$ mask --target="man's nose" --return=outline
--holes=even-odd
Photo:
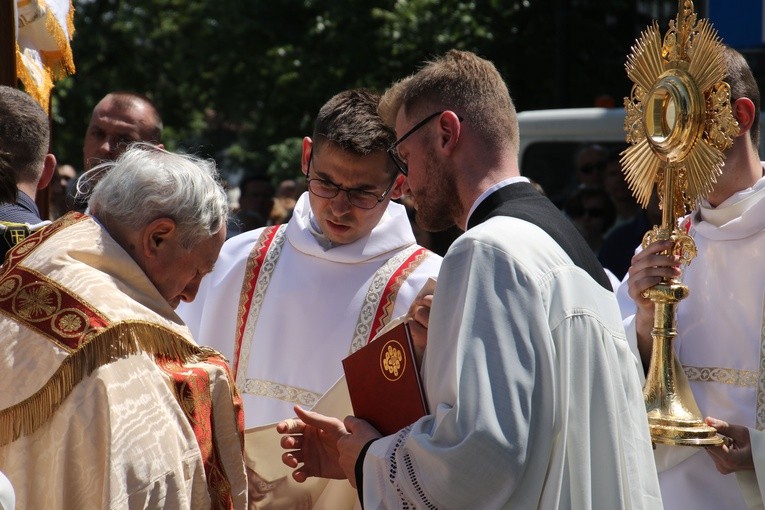
[[[181,300],[185,302],[192,302],[195,298],[198,292],[202,277],[202,275],[198,275],[198,276],[191,280],[181,292]]]
[[[101,144],[99,148],[101,155],[105,159],[112,160],[116,159],[119,154],[119,148],[120,142],[115,138],[110,137],[106,137]]]
[[[340,190],[338,194],[334,198],[330,199],[330,205],[333,213],[337,216],[347,213],[350,209],[351,205],[348,199],[348,194],[345,190]]]

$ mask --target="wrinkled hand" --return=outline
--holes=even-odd
[[[432,306],[433,296],[432,290],[430,293],[417,297],[411,305],[408,314],[412,319],[409,323],[409,327],[412,338],[417,366],[421,366],[422,360],[426,346],[430,312]]]
[[[717,419],[708,417],[704,420],[708,425],[716,428],[719,433],[730,438],[734,442],[729,446],[725,444],[719,447],[707,447],[706,449],[712,458],[719,472],[723,474],[727,474],[744,470],[753,470],[754,468],[749,432],[748,428],[740,425],[732,425]]]
[[[337,444],[337,440],[348,433],[340,420],[302,409],[296,405],[294,409],[299,419],[290,419],[278,423],[276,428],[277,432],[284,435],[280,442],[283,449],[292,450],[282,455],[282,462],[292,468],[297,468],[292,474],[294,480],[302,483],[309,477],[318,477],[340,479],[346,478],[345,474],[339,463]]]
[[[357,487],[355,476],[355,465],[361,451],[365,444],[371,440],[382,437],[380,433],[371,425],[365,421],[352,416],[347,416],[344,421],[344,426],[350,433],[341,437],[338,441],[337,446],[339,453],[339,463],[352,486]]]

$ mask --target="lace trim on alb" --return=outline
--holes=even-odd
[[[411,482],[417,494],[420,504],[416,504],[408,499],[404,494],[400,484],[397,482],[398,470],[397,452],[409,435],[412,426],[409,426],[399,432],[395,443],[390,453],[389,458],[390,469],[389,470],[389,480],[395,489],[399,497],[403,510],[426,508],[434,510],[438,509],[425,495],[418,481],[417,475],[417,471],[409,454],[405,453],[403,457],[403,461],[405,474]]]

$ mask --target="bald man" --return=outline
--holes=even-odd
[[[86,171],[103,162],[116,160],[132,142],[141,141],[153,144],[160,148],[165,148],[161,142],[163,126],[158,110],[149,98],[143,95],[126,91],[116,91],[108,94],[98,102],[93,111],[86,131],[83,147],[83,169]],[[86,209],[89,193],[96,182],[82,182],[78,179],[71,182],[67,190],[67,207],[71,210],[76,210],[82,212]]]

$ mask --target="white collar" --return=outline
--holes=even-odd
[[[736,193],[716,207],[712,207],[707,200],[702,200],[699,207],[693,216],[692,228],[698,233],[706,237],[719,240],[743,238],[765,229],[765,177],[762,177],[751,187]]]
[[[706,199],[702,199],[700,204],[699,211],[701,219],[719,227],[739,217],[757,203],[761,197],[763,189],[765,189],[765,178],[760,178],[752,187],[736,192],[716,207],[713,207]]]
[[[515,176],[503,180],[486,189],[474,202],[466,218],[464,229],[467,230],[470,217],[483,200],[496,191],[508,185],[519,182],[530,182],[528,178],[521,176]]]

